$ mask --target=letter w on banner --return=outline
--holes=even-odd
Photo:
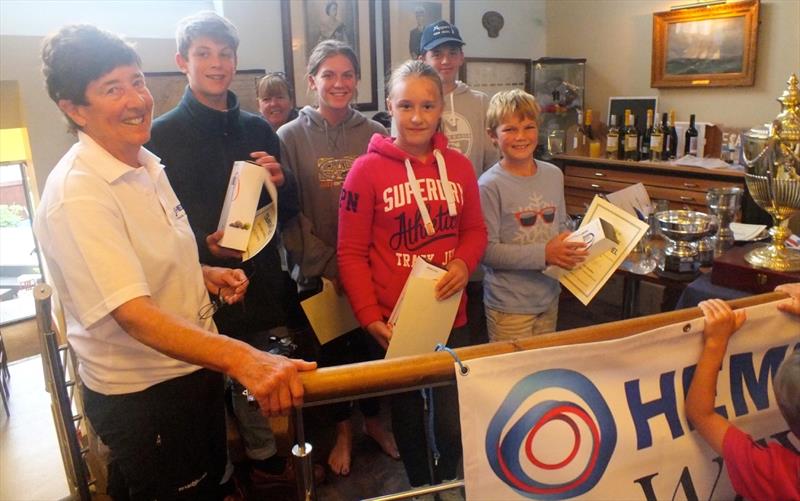
[[[731,499],[735,496],[720,458],[687,423],[683,404],[702,345],[702,317],[618,340],[541,349],[468,361],[470,372],[458,378],[466,490],[469,500],[557,499]],[[718,381],[717,410],[755,439],[774,440],[800,451],[797,438],[790,434],[774,400],[772,381],[778,366],[790,351],[800,348],[800,319],[778,311],[774,302],[747,309],[747,321],[731,340]]]

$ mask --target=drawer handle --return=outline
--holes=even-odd
[[[756,281],[759,285],[763,286],[767,284],[768,280],[768,276],[762,273],[757,273],[756,276]]]
[[[602,187],[600,185],[592,183],[591,186],[593,189],[598,190],[602,189]]]
[[[680,196],[680,200],[683,201],[694,201],[694,198],[692,197],[684,196]]]
[[[604,173],[600,172],[594,172],[594,176],[597,177],[606,177],[606,175]]]
[[[699,185],[695,183],[691,183],[685,182],[683,184],[684,187],[689,188],[697,188]]]

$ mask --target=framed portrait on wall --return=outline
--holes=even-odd
[[[330,39],[339,40],[351,46],[357,54],[361,68],[361,77],[357,89],[356,108],[363,111],[377,110],[377,77],[374,18],[375,0],[281,0],[281,11],[283,31],[283,44],[285,71],[288,81],[293,85],[297,106],[301,107],[314,102],[309,95],[306,74],[309,55],[319,42]]]
[[[744,1],[704,7],[696,7],[653,13],[653,36],[651,74],[651,87],[657,88],[678,87],[709,87],[750,86],[754,85],[759,13],[759,0]]]
[[[454,0],[432,0],[428,1],[406,0],[383,0],[382,7],[384,47],[384,74],[388,75],[392,69],[408,59],[416,59],[419,54],[420,41],[423,28],[428,24],[444,19],[452,23],[454,22],[455,10]]]

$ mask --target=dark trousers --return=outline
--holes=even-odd
[[[426,430],[428,415],[425,401],[420,390],[391,395],[391,410],[393,430],[401,457],[411,486],[437,483],[455,478],[462,455],[462,450],[457,388],[454,384],[433,388],[433,434],[429,434]],[[469,329],[465,327],[453,329],[446,345],[452,349],[470,345]],[[440,455],[438,463],[430,466],[428,450],[433,448],[430,438],[434,440]],[[374,347],[378,347],[377,343],[373,341]]]
[[[318,362],[319,367],[329,367],[367,361],[374,359],[370,354],[367,344],[367,336],[372,337],[367,333],[359,328],[321,346],[320,355]],[[333,421],[337,423],[344,421],[351,417],[354,401],[331,404],[325,407]],[[377,397],[361,399],[357,401],[362,414],[366,417],[374,417],[378,415],[380,410],[380,402]]]
[[[485,344],[489,342],[487,327],[487,321],[485,312],[483,292],[483,281],[470,281],[466,287],[467,301],[467,325],[469,329],[469,345]]]
[[[93,427],[110,450],[109,479],[109,493],[114,500],[171,500],[175,499],[214,500],[222,498],[219,484],[225,469],[227,455],[224,404],[223,375],[203,369],[190,374],[163,382],[139,392],[119,395],[103,395],[84,387],[84,409]]]
[[[318,356],[316,357],[319,367],[330,367],[374,360],[383,358],[383,354],[377,355],[373,353],[369,347],[367,338],[372,336],[359,327],[323,345],[318,344],[315,334],[313,340]],[[355,401],[348,401],[327,405],[322,408],[335,424],[350,419]],[[380,400],[374,397],[357,400],[359,407],[363,415],[368,418],[378,416],[380,409]],[[298,298],[302,301],[322,291],[322,283],[320,279],[317,289],[300,293]],[[310,324],[303,313],[304,322],[311,333]]]

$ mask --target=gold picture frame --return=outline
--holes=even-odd
[[[760,0],[748,0],[711,6],[701,4],[671,11],[654,13],[651,77],[651,88],[754,86]]]

